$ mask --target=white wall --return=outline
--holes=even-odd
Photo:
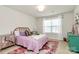
[[[26,14],[24,14],[20,12],[14,10],[3,6],[0,6],[0,34],[7,34],[11,31],[13,31],[16,27],[23,26],[28,27],[32,30],[36,30],[35,18]]]
[[[69,13],[65,13],[63,14],[62,27],[62,35],[63,37],[67,37],[67,32],[70,32],[72,29],[73,21],[74,17],[73,12],[67,12]],[[42,18],[38,18],[37,21],[37,28],[38,32],[42,33],[43,27],[43,23],[42,25],[43,21],[42,23]],[[59,39],[59,35],[57,34],[48,34],[48,37],[51,38],[55,39]],[[61,40],[62,40],[62,39],[61,38]]]
[[[71,32],[72,30],[72,26],[74,22],[74,12],[68,12],[70,13],[65,13],[62,21],[62,28],[63,32],[62,30],[63,34],[62,32],[63,36],[63,37],[67,37],[67,32]]]
[[[75,13],[79,13],[79,5],[75,7],[74,12]]]

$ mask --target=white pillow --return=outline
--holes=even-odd
[[[15,36],[20,36],[20,32],[19,31],[15,31]]]

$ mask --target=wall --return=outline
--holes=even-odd
[[[63,14],[62,25],[62,35],[63,37],[67,37],[67,32],[69,32],[73,29],[72,28],[74,17],[73,12],[67,12],[69,13],[65,13]],[[42,33],[42,28],[43,30],[42,23],[42,18],[38,18],[37,22],[38,32]],[[49,38],[58,39],[59,39],[59,37],[60,35],[52,33],[51,34],[47,34]],[[61,38],[60,40],[62,40]]]
[[[36,26],[35,22],[35,18],[26,14],[24,14],[20,12],[14,10],[3,6],[0,6],[0,34],[7,34],[11,32],[9,31],[13,31],[16,27],[23,26],[28,27],[32,30],[36,30],[36,28],[35,24]]]
[[[72,30],[72,26],[74,23],[74,12],[68,12],[70,13],[66,13],[65,12],[64,17],[62,21],[62,28],[63,32],[62,30],[63,34],[63,37],[67,37],[67,32],[71,32]]]
[[[77,13],[79,13],[79,6],[76,6],[74,10],[74,14]]]

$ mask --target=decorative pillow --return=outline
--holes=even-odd
[[[26,36],[25,32],[20,32],[21,37],[22,36]]]
[[[26,29],[25,34],[27,36],[29,36],[29,33]]]
[[[29,33],[27,34],[30,35],[32,34],[29,28],[28,28],[25,30]]]
[[[19,31],[15,31],[15,36],[20,36],[20,35]]]

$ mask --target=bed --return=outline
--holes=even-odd
[[[42,34],[38,35],[34,35],[25,37],[27,36],[17,36],[17,41],[16,42],[17,44],[25,47],[29,50],[33,50],[35,53],[39,53],[39,51],[48,40],[47,36],[45,34]]]
[[[39,53],[39,51],[45,44],[48,40],[48,38],[46,34],[38,34],[40,35],[36,35],[24,36],[20,35],[16,36],[16,44],[27,48],[29,50],[31,50],[35,52],[35,53]],[[20,28],[16,28],[16,29],[20,29],[18,30],[23,32],[26,28],[27,29],[28,28],[18,27]],[[15,29],[15,31],[16,31],[16,30]]]

